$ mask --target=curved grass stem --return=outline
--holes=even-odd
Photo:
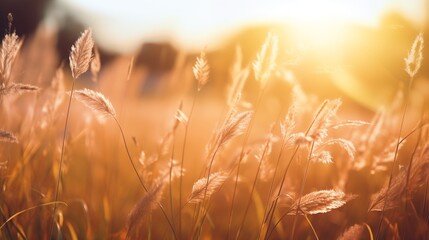
[[[310,220],[306,214],[304,214],[304,217],[307,221],[311,228],[316,239],[319,240],[319,238],[315,229],[313,225]]]
[[[129,151],[129,149],[126,141],[124,132],[117,118],[113,116],[112,116],[116,123],[120,131],[124,144],[128,158],[136,175],[139,180],[140,184],[147,194],[148,190],[139,174],[134,162],[133,161]],[[158,205],[167,221],[174,235],[175,239],[178,239],[175,229],[168,216],[164,208],[161,204],[162,203],[158,203]]]
[[[58,201],[59,195],[59,188],[62,176],[62,169],[64,156],[65,144],[65,140],[68,128],[69,116],[70,115],[71,103],[73,95],[75,83],[75,80],[77,79],[73,79],[70,93],[67,107],[66,116],[63,134],[61,150],[59,165],[58,176],[55,189],[55,196],[54,200],[55,204],[54,205],[53,215],[50,227],[50,231],[49,235],[51,239],[52,237],[55,220],[57,208],[57,206],[56,202]]]

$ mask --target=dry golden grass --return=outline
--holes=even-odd
[[[280,37],[271,32],[251,61],[244,62],[245,53],[237,46],[235,59],[225,72],[230,74],[229,84],[222,84],[226,96],[209,83],[219,76],[209,52],[202,52],[185,60],[169,75],[158,79],[161,91],[144,96],[137,90],[147,73],[141,66],[135,65],[133,56],[121,56],[105,65],[88,29],[83,32],[71,49],[69,60],[70,69],[59,63],[51,49],[42,52],[44,42],[55,42],[42,32],[24,42],[11,30],[3,37],[0,55],[0,226],[0,239],[320,239],[425,239],[429,234],[428,215],[429,132],[426,109],[415,111],[411,98],[421,70],[425,68],[423,33],[417,36],[405,61],[405,71],[409,78],[409,89],[398,88],[398,93],[390,106],[375,112],[360,110],[348,100],[336,98],[317,100],[317,96],[307,93],[298,80],[277,83],[284,77],[281,73],[289,70],[279,49]],[[48,66],[38,68],[27,65],[27,59],[33,59],[35,54],[45,54],[41,61]],[[40,78],[22,78],[29,75],[44,76]],[[282,91],[282,97],[275,95],[276,91]]]

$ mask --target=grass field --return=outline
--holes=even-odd
[[[119,56],[105,65],[100,57],[90,29],[84,30],[71,47],[69,59],[61,63],[56,54],[56,35],[40,29],[35,35],[24,38],[15,34],[10,16],[10,26],[3,38],[0,53],[0,205],[1,215],[0,239],[336,239],[429,239],[429,178],[429,132],[425,90],[419,82],[426,80],[418,77],[426,56],[423,34],[418,34],[408,45],[408,55],[402,56],[404,73],[387,105],[367,108],[350,99],[330,98],[324,99],[314,93],[308,93],[291,69],[290,64],[279,50],[282,37],[272,30],[248,62],[242,61],[245,54],[238,46],[227,69],[218,69],[210,55],[204,51],[195,56],[186,56],[177,61],[168,73],[150,80],[148,70],[135,64],[135,56]],[[214,85],[212,76],[220,71],[229,73],[223,84]],[[142,94],[150,84],[154,80],[156,87],[148,94]],[[305,79],[307,84],[318,79]]]

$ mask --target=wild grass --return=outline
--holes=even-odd
[[[187,57],[168,77],[158,79],[161,90],[149,96],[142,96],[137,89],[146,73],[134,61],[134,56],[119,57],[105,65],[88,29],[84,31],[71,48],[68,67],[55,58],[55,48],[42,48],[44,41],[52,42],[42,29],[32,38],[22,38],[13,31],[13,18],[10,14],[9,24],[0,49],[0,184],[0,239],[277,239],[429,239],[428,181],[429,165],[429,130],[425,107],[417,115],[411,97],[420,72],[424,67],[424,35],[418,34],[405,60],[404,71],[408,76],[406,88],[399,88],[390,106],[364,114],[339,98],[315,100],[298,81],[289,81],[283,90],[287,101],[277,99],[272,93],[287,67],[279,47],[280,37],[270,32],[250,62],[244,62],[244,52],[238,46],[230,69],[230,84],[222,84],[224,94],[219,94],[212,85],[218,71],[209,52]],[[27,64],[35,54],[45,67],[39,68]]]

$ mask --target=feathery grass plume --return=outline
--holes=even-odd
[[[231,69],[232,82],[228,88],[227,101],[228,107],[233,107],[236,103],[238,98],[239,100],[243,88],[249,75],[250,71],[248,67],[243,68],[241,67],[242,61],[242,57],[241,48],[237,46],[236,51],[236,59],[235,59],[233,67]]]
[[[216,152],[229,142],[231,139],[244,133],[245,130],[248,126],[253,115],[253,111],[249,111],[237,112],[234,106],[230,111],[230,113],[223,123],[222,127],[216,129],[209,142],[206,146],[206,158],[208,170],[210,171],[212,165],[215,158]]]
[[[0,87],[0,96],[3,96],[11,94],[21,94],[25,92],[32,92],[40,90],[40,88],[36,86],[28,84],[15,83],[11,83],[4,87]]]
[[[195,77],[198,82],[198,86],[197,88],[199,92],[202,88],[207,82],[209,78],[210,68],[206,58],[206,55],[204,51],[201,51],[199,58],[198,56],[195,63],[193,67],[193,73]]]
[[[353,143],[350,141],[345,139],[339,138],[333,138],[335,139],[330,139],[324,142],[319,146],[315,146],[315,152],[317,153],[319,149],[321,149],[326,146],[333,145],[337,145],[341,147],[347,154],[350,159],[350,160],[354,160],[354,157],[356,150]]]
[[[309,136],[302,132],[298,132],[290,135],[289,140],[284,143],[287,145],[288,145],[292,143],[295,145],[301,145],[303,146],[311,144],[311,143],[313,140],[313,138]]]
[[[257,55],[256,59],[253,64],[253,68],[256,80],[261,83],[261,88],[264,88],[272,73],[276,66],[278,47],[278,39],[276,34],[269,33],[260,51]]]
[[[174,122],[171,128],[160,141],[158,145],[158,149],[157,157],[158,159],[166,155],[170,152],[170,149],[174,141],[176,131],[180,123],[182,123],[186,124],[188,121],[188,117],[184,114],[182,110],[183,106],[183,101],[181,101],[177,110],[176,111],[174,118]]]
[[[217,172],[210,174],[208,184],[207,183],[207,178],[202,178],[196,181],[192,187],[192,191],[188,199],[189,203],[201,203],[204,199],[204,198],[208,199],[228,178],[229,177],[227,173],[222,171],[218,172]]]
[[[81,35],[73,46],[72,45],[71,52],[69,57],[70,67],[72,72],[72,76],[75,80],[82,74],[88,70],[90,63],[92,59],[92,51],[94,44],[91,34],[92,34],[91,29],[86,29]]]
[[[423,54],[424,42],[423,33],[419,33],[421,34],[418,34],[414,41],[410,51],[408,55],[404,60],[405,60],[405,70],[411,78],[415,78],[414,77],[419,70],[422,64],[423,58]]]
[[[423,147],[417,160],[411,167],[409,182],[407,191],[411,193],[413,193],[426,182],[429,171],[429,143],[426,143],[424,147]]]
[[[229,140],[244,133],[244,132],[248,125],[253,115],[253,111],[245,111],[243,112],[237,112],[233,113],[232,117],[226,123],[223,128],[219,130],[218,135],[218,146],[222,146],[226,144]]]
[[[101,68],[101,64],[99,51],[97,47],[95,45],[93,48],[94,53],[93,58],[90,64],[90,69],[92,76],[92,80],[93,82],[97,82],[98,80],[98,75]]]
[[[281,133],[284,140],[285,141],[287,141],[290,137],[292,133],[296,126],[296,100],[294,99],[292,104],[290,105],[287,113],[285,116],[284,120],[280,123]]]
[[[363,239],[363,235],[365,228],[366,227],[362,224],[355,224],[347,229],[337,240],[359,240]]]
[[[91,36],[91,30],[87,29],[81,35],[72,47],[69,57],[69,61],[73,79],[67,107],[61,148],[59,164],[58,171],[58,177],[56,182],[55,193],[55,201],[57,201],[59,196],[60,184],[62,177],[62,169],[64,157],[65,147],[65,140],[67,133],[69,119],[71,106],[72,97],[75,97],[74,93],[75,81],[79,76],[88,70],[89,66],[92,56],[92,50],[94,43]],[[91,99],[95,96],[89,96],[83,97],[85,99],[84,103],[88,104],[90,102],[93,104],[99,100],[99,96],[98,95],[97,100]],[[50,232],[50,238],[54,237],[53,236],[55,223],[56,221],[54,216],[51,221]],[[54,204],[53,216],[57,215],[57,206],[58,205]],[[96,107],[100,107],[98,102]],[[121,128],[121,132],[123,136],[123,134]],[[103,98],[101,100],[104,100],[104,96]],[[115,116],[112,114],[113,118]],[[118,124],[120,129],[119,122]]]
[[[0,84],[7,84],[10,79],[11,70],[15,59],[22,45],[22,40],[17,36],[15,32],[11,33],[6,34],[2,42],[2,44],[0,50]]]
[[[109,116],[116,117],[116,113],[114,108],[110,101],[102,94],[98,92],[88,89],[86,89],[82,90],[75,90],[72,97],[85,105],[102,116]],[[69,91],[68,94],[70,94]]]
[[[336,123],[334,123],[328,126],[328,128],[338,129],[338,128],[350,126],[348,127],[357,127],[371,124],[369,123],[364,121],[356,120],[345,120],[347,121],[343,121]]]
[[[423,46],[424,42],[422,33],[416,39],[413,44],[412,48],[408,56],[405,60],[406,70],[410,77],[410,79],[408,82],[408,88],[404,89],[404,91],[398,91],[398,96],[404,97],[403,107],[402,109],[402,104],[395,105],[395,101],[399,102],[395,99],[392,104],[392,110],[398,110],[403,109],[399,123],[399,128],[395,150],[392,165],[389,176],[387,187],[385,194],[385,198],[379,219],[376,238],[378,239],[381,230],[384,217],[384,213],[388,204],[390,205],[393,204],[389,201],[391,186],[394,179],[394,172],[399,150],[400,145],[400,141],[403,128],[405,122],[405,118],[410,100],[409,91],[410,93],[411,89],[415,74],[416,74],[420,67],[423,59]],[[395,188],[399,191],[392,194],[402,194],[402,186],[399,188]],[[416,55],[416,49],[418,44],[419,46],[419,52],[417,57]],[[408,166],[409,172],[411,171],[410,165]],[[408,181],[409,173],[406,178]],[[411,164],[412,158],[410,162]],[[398,192],[401,191],[401,193]]]
[[[268,181],[274,172],[274,168],[271,165],[268,160],[270,155],[271,155],[273,143],[278,141],[278,140],[274,135],[270,133],[266,141],[258,150],[255,156],[258,161],[261,161],[260,166],[260,170],[259,179],[262,181]]]
[[[387,165],[393,162],[394,161],[396,148],[397,148],[397,151],[400,151],[404,145],[406,141],[405,140],[401,141],[398,147],[397,146],[397,139],[392,139],[390,143],[385,146],[382,152],[374,156],[373,155],[373,160],[371,166],[371,174],[374,174],[378,172],[386,171],[387,169]]]
[[[356,141],[357,150],[355,155],[355,159],[351,167],[356,170],[361,170],[369,164],[371,164],[368,160],[373,158],[373,149],[377,140],[378,140],[382,132],[382,129],[385,124],[386,116],[385,112],[383,110],[379,110],[372,119],[367,128],[364,132],[354,136],[357,140]]]
[[[390,187],[389,191],[389,195],[387,197],[388,184],[385,184],[381,190],[372,198],[370,206],[368,211],[383,211],[395,208],[400,203],[402,194],[403,194],[405,185],[406,175],[406,171],[401,171],[397,176],[393,178]]]
[[[176,120],[178,121],[177,124],[180,123],[184,123],[185,125],[188,121],[188,118],[184,112],[181,109],[177,109],[175,116]]]
[[[333,162],[333,158],[330,152],[325,150],[317,152],[315,152],[312,157],[311,160],[311,161],[318,162],[326,164],[329,164]]]
[[[0,141],[5,142],[14,143],[18,143],[18,140],[15,135],[9,132],[2,129],[0,129]]]
[[[244,133],[245,130],[248,126],[253,115],[253,111],[248,111],[238,112],[233,108],[228,118],[226,119],[221,128],[216,129],[212,137],[212,140],[207,144],[206,149],[207,158],[212,158],[215,152],[223,146],[228,143],[229,140]]]
[[[311,136],[316,142],[326,137],[327,136],[328,128],[332,124],[332,120],[336,115],[337,111],[342,103],[340,99],[336,99],[334,100],[325,100],[319,108],[316,114],[311,127],[306,135]]]
[[[127,235],[126,239],[137,239],[142,237],[141,231],[144,227],[145,217],[151,214],[151,213],[158,205],[160,203],[165,185],[165,181],[161,180],[155,183],[148,193],[137,202],[131,211],[128,217]]]
[[[312,215],[313,214],[326,213],[330,211],[341,207],[351,200],[356,197],[352,195],[346,195],[343,191],[329,190],[321,190],[319,191],[315,191],[308,194],[302,197],[299,206],[299,214],[308,214]],[[299,200],[296,200],[288,210],[288,215],[295,215],[298,205]],[[279,200],[282,200],[282,196],[281,195]],[[280,201],[281,205],[282,201]]]
[[[407,174],[408,170],[406,168],[402,168],[398,174],[393,178],[388,192],[388,196],[386,196],[388,188],[388,182],[383,187],[375,196],[372,200],[368,211],[381,211],[391,209],[397,207],[400,203],[403,198],[402,198],[405,191],[408,193],[404,196],[410,196],[417,191],[417,189],[426,183],[427,177],[429,173],[429,143],[425,143],[427,144],[422,148],[420,153],[413,165],[411,166],[408,186],[406,190],[405,188],[407,185]]]
[[[175,160],[169,160],[167,166],[159,170],[159,178],[163,178],[166,183],[169,183],[170,179],[170,172],[171,174],[171,180],[173,180],[177,178],[187,170],[183,168],[181,172],[179,161]]]

